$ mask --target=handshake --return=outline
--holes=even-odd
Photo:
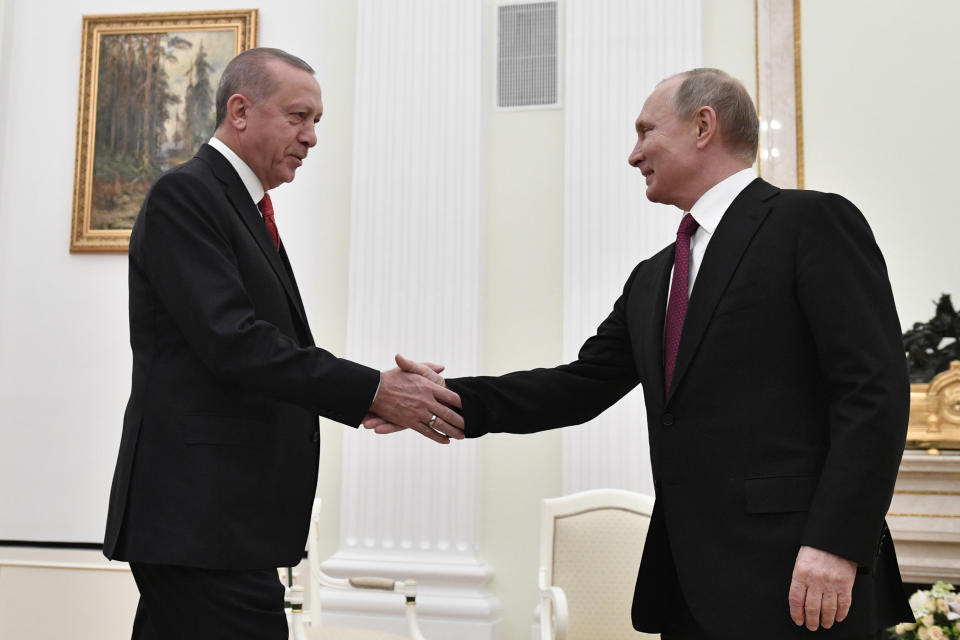
[[[370,409],[362,422],[363,426],[381,434],[391,433],[409,428],[441,444],[448,444],[451,438],[464,439],[464,419],[453,408],[461,408],[460,396],[446,388],[444,380],[439,374],[444,370],[443,366],[430,363],[419,363],[409,360],[398,354],[395,359],[398,367],[382,373],[380,385]]]

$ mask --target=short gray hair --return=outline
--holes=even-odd
[[[220,126],[226,118],[227,102],[232,95],[240,93],[255,101],[261,100],[272,95],[277,88],[273,75],[267,67],[269,61],[279,61],[294,67],[315,74],[314,68],[298,57],[276,48],[259,47],[247,50],[240,53],[229,62],[220,79],[216,94],[216,127]]]
[[[728,151],[747,160],[756,159],[759,136],[759,121],[753,101],[743,86],[739,81],[722,70],[710,68],[698,68],[672,76],[683,79],[673,96],[672,105],[677,116],[683,119],[691,117],[699,109],[704,106],[710,106],[717,115],[719,129],[722,133],[724,143]]]

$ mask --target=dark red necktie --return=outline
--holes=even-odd
[[[687,310],[690,258],[690,240],[699,225],[688,212],[681,221],[677,234],[675,246],[675,258],[670,297],[668,303],[665,323],[664,370],[665,391],[669,393],[685,316]]]
[[[277,250],[280,248],[280,242],[278,230],[275,221],[273,206],[269,194],[265,193],[258,205],[259,210],[262,214],[265,225],[270,235]]]

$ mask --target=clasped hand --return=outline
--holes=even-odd
[[[453,408],[461,408],[461,402],[458,395],[445,387],[443,378],[439,375],[445,367],[431,363],[419,363],[411,361],[398,354],[396,358],[397,368],[382,372],[380,386],[370,410],[363,420],[363,426],[379,433],[389,433],[410,428],[439,443],[448,444],[451,438],[460,439],[464,437],[464,420]]]

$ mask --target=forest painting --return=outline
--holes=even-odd
[[[232,32],[192,32],[109,35],[102,37],[100,51],[92,191],[91,229],[114,229],[131,228],[147,189],[163,171],[190,158],[201,144],[210,138],[214,129],[214,94],[219,77],[225,65],[234,55],[235,44]]]
[[[78,126],[78,163],[75,187],[72,251],[102,251],[125,250],[131,229],[148,188],[162,172],[192,157],[200,145],[212,137],[215,120],[215,90],[225,65],[238,52],[253,45],[253,37],[244,37],[235,24],[222,25],[196,14],[160,14],[183,17],[166,29],[166,24],[135,28],[103,29],[96,35],[91,57],[89,101],[84,106],[84,89],[81,85],[81,113],[87,108],[88,113]]]

